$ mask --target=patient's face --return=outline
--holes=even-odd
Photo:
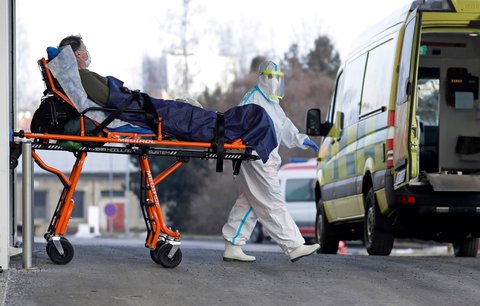
[[[88,67],[89,54],[87,50],[86,46],[82,41],[81,44],[79,48],[75,51],[75,55],[77,60],[77,62],[79,69],[86,69],[87,65]]]

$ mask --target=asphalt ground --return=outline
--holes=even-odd
[[[480,258],[455,258],[445,245],[435,245],[424,248],[416,244],[396,246],[391,257],[364,256],[361,246],[353,244],[348,248],[349,256],[315,254],[292,264],[274,243],[248,245],[244,250],[257,257],[256,263],[231,263],[222,261],[223,243],[220,239],[184,239],[182,246],[183,259],[179,266],[173,269],[166,269],[154,263],[150,258],[148,250],[143,246],[143,239],[82,239],[70,238],[75,250],[75,258],[67,265],[55,265],[49,259],[45,250],[45,243],[40,241],[35,244],[34,261],[35,269],[28,270],[22,269],[22,256],[12,257],[11,268],[0,274],[0,301],[7,305],[202,305],[438,305],[478,305],[480,298]]]

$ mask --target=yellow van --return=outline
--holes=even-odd
[[[363,239],[369,255],[390,255],[395,238],[411,238],[453,243],[455,256],[472,257],[477,256],[480,233],[480,107],[479,98],[480,52],[480,0],[415,1],[415,2],[394,13],[367,32],[342,65],[337,75],[335,91],[325,121],[321,122],[320,109],[311,109],[307,115],[307,134],[314,136],[325,136],[319,153],[316,190],[317,215],[316,220],[316,237],[321,246],[320,253],[337,253],[339,240]]]

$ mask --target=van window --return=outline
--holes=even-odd
[[[415,26],[415,17],[407,25],[405,31],[402,49],[398,81],[397,101],[396,102],[397,104],[401,104],[406,102],[408,98],[407,87],[409,80],[412,50]]]
[[[387,106],[390,100],[391,86],[393,72],[392,70],[394,61],[395,49],[394,39],[392,39],[369,51],[365,76],[364,87],[362,96],[361,115],[366,114],[379,109],[383,106]]]
[[[314,192],[314,179],[305,178],[307,179],[286,179],[286,185],[285,198],[286,202],[307,201],[315,201]]]
[[[330,121],[334,123],[336,118],[335,119],[335,115],[336,111],[340,110],[341,111],[342,110],[343,98],[344,75],[344,73],[343,72],[338,76],[337,80],[336,85],[335,95],[333,103],[333,107],[329,108],[329,113],[328,117]]]
[[[346,65],[346,69],[344,71],[345,75],[345,79],[343,89],[343,103],[341,109],[337,108],[344,113],[344,120],[345,127],[347,127],[358,122],[359,110],[360,103],[362,90],[363,79],[364,75],[367,54],[365,53],[352,61]]]

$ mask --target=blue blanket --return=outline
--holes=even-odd
[[[162,120],[162,131],[174,136],[178,139],[182,140],[191,141],[210,142],[214,140],[217,115],[215,112],[202,109],[186,103],[180,103],[175,101],[158,99],[149,97],[158,115]],[[273,123],[266,111],[260,106],[253,104],[240,106],[229,109],[224,113],[225,123],[225,139],[230,141],[241,139],[256,151],[263,162],[267,162],[270,152],[278,145]],[[124,90],[123,82],[113,77],[108,76],[109,88],[109,94],[107,107],[116,108],[124,101],[130,97],[131,93]],[[147,124],[145,115],[141,114],[129,113],[123,112],[119,117],[119,119],[147,128],[152,128]],[[132,109],[144,109],[140,102],[134,102],[127,108]]]

